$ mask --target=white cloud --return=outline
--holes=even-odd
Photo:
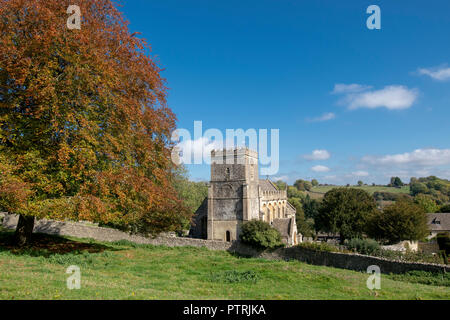
[[[417,149],[412,152],[408,152],[400,154],[387,155],[383,156],[366,156],[362,158],[362,161],[373,165],[382,165],[386,166],[397,165],[409,165],[430,166],[434,166],[445,165],[450,164],[450,149]]]
[[[320,165],[316,165],[311,168],[312,171],[317,172],[329,172],[330,170],[331,169],[325,166]]]
[[[332,92],[332,94],[352,93],[354,93],[368,90],[369,89],[373,87],[364,85],[356,84],[335,84],[334,89]]]
[[[450,67],[436,67],[432,68],[419,68],[418,70],[419,74],[424,75],[426,75],[436,80],[444,81],[450,79]]]
[[[339,102],[345,105],[350,109],[367,108],[371,109],[380,108],[386,108],[390,110],[398,110],[410,108],[418,98],[418,89],[410,89],[405,86],[395,85],[386,86],[382,89],[378,90],[369,90],[373,87],[356,84],[336,84],[332,93],[337,94],[344,94],[344,98]]]
[[[336,115],[334,113],[330,112],[326,113],[324,113],[324,114],[320,116],[315,118],[312,118],[306,119],[310,122],[322,122],[332,120],[336,118]]]
[[[387,86],[380,90],[369,91],[347,95],[343,102],[347,105],[349,109],[367,108],[371,109],[380,108],[386,108],[390,110],[398,110],[410,108],[414,103],[418,96],[418,91],[415,89],[409,89],[404,86],[396,86]]]
[[[331,157],[330,153],[326,150],[314,150],[312,153],[312,154],[305,155],[302,157],[308,160],[326,160],[330,158]]]
[[[352,175],[355,176],[360,177],[364,177],[369,176],[369,173],[366,171],[355,171],[357,172],[352,172]]]

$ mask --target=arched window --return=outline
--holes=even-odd
[[[230,231],[226,231],[226,241],[229,242],[231,241],[231,235]]]

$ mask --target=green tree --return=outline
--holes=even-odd
[[[357,182],[358,186],[363,186],[364,184],[364,182],[360,180]]]
[[[394,187],[398,187],[398,188],[403,186],[404,185],[403,183],[399,177],[391,177],[390,183],[389,186]]]
[[[415,182],[410,185],[410,192],[412,196],[414,196],[421,193],[425,193],[424,194],[429,192],[429,190],[425,184],[420,182]]]
[[[266,222],[258,220],[252,220],[242,224],[241,233],[240,237],[242,242],[250,245],[259,249],[274,248],[278,246],[282,245],[281,235],[278,230],[274,228]]]
[[[303,206],[299,198],[293,198],[288,201],[295,207],[296,211],[296,218],[297,230],[299,234],[300,232],[303,236],[310,237],[313,235],[314,231],[313,226],[314,228],[314,223],[312,219],[308,219],[306,218],[303,210]]]
[[[312,187],[312,186],[311,182],[300,179],[299,179],[295,181],[294,186],[298,189],[296,190],[303,191],[310,191]]]
[[[198,182],[190,181],[188,173],[186,168],[182,165],[178,166],[173,179],[173,184],[177,192],[179,197],[182,201],[185,207],[188,211],[190,215],[193,215],[200,206],[208,194],[208,184],[202,181]],[[190,219],[185,217],[182,224],[182,229],[189,229],[190,225]]]
[[[427,218],[424,208],[410,200],[402,199],[393,204],[388,206],[381,212],[372,213],[368,221],[367,228],[367,234],[372,237],[378,240],[390,243],[396,243],[403,240],[420,240],[426,237],[429,233],[429,229],[427,223]]]
[[[307,219],[315,219],[315,218],[318,214],[321,203],[320,200],[315,199],[311,199],[310,195],[306,195],[305,199],[303,201],[303,210]]]
[[[364,190],[352,188],[334,188],[326,193],[323,199],[318,216],[314,219],[318,228],[326,232],[339,233],[341,244],[345,239],[358,238],[362,238],[368,217],[376,210],[376,203],[372,196]]]
[[[421,194],[417,194],[414,198],[414,202],[419,205],[428,213],[435,213],[439,211],[439,207],[430,195]]]
[[[440,208],[439,212],[444,213],[450,213],[450,203],[446,204],[440,207]]]
[[[318,180],[314,179],[312,179],[311,183],[313,187],[317,187],[319,184]]]
[[[297,198],[301,199],[305,198],[305,196],[303,192],[299,191],[296,187],[290,186],[288,186],[287,191],[287,193],[288,199]]]

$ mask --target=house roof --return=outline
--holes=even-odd
[[[428,213],[427,216],[427,221],[431,231],[450,231],[450,213]]]
[[[269,180],[259,180],[259,186],[261,187],[262,191],[279,191],[275,184],[273,183]]]

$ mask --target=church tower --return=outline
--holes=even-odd
[[[240,227],[242,222],[254,219],[259,219],[259,189],[258,156],[257,152],[246,148],[237,148],[239,149],[221,150],[213,150],[211,153],[211,179],[208,191],[207,218],[207,238],[211,240],[216,240],[231,241],[239,239]]]

